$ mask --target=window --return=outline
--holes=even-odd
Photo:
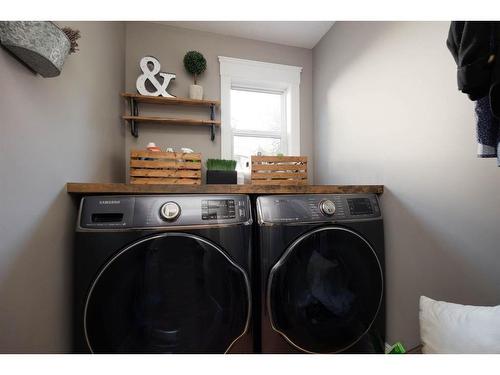
[[[232,139],[232,158],[238,162],[241,167],[245,166],[249,156],[258,154],[259,152],[265,155],[275,155],[279,153],[287,154],[286,127],[286,102],[285,92],[281,91],[258,90],[241,87],[233,87],[231,90],[231,97],[230,104]]]
[[[281,153],[288,155],[300,155],[300,131],[299,88],[301,67],[276,64],[231,58],[219,56],[221,80],[221,155],[223,159],[236,159],[242,168],[251,156],[260,152],[264,155],[274,155]]]

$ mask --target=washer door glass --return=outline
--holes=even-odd
[[[268,308],[273,328],[280,333],[292,344],[302,351],[317,353],[333,353],[343,351],[356,343],[368,331],[376,316],[381,305],[383,290],[383,279],[381,267],[378,258],[369,243],[353,231],[339,227],[324,227],[305,234],[291,245],[272,269],[268,280]]]
[[[84,322],[87,343],[92,352],[99,353],[224,353],[246,330],[249,317],[249,281],[244,271],[237,265],[219,248],[200,237],[179,233],[165,233],[136,242],[121,251],[106,264],[97,276],[88,293],[85,309]]]

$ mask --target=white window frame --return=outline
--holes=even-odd
[[[287,155],[300,156],[300,79],[302,67],[278,64],[220,56],[219,55],[221,83],[221,159],[233,159],[233,135],[259,135],[258,131],[239,131],[233,132],[231,125],[231,89],[238,89],[262,92],[282,93],[283,101],[284,126],[281,133],[275,135],[281,137],[282,147],[282,152]],[[263,132],[262,136],[269,136],[269,132]]]

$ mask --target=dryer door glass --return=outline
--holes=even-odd
[[[297,240],[289,247],[271,271],[268,284],[268,308],[273,328],[282,334],[291,344],[304,351],[318,353],[333,353],[342,351],[352,346],[366,334],[373,322],[381,306],[383,290],[382,269],[376,254],[368,242],[351,230],[338,227],[324,227],[308,233]]]
[[[179,233],[165,233],[136,242],[113,257],[98,274],[89,291],[84,316],[85,332],[88,346],[94,353],[224,353],[246,330],[249,317],[249,302],[250,294],[248,276],[220,248],[197,236]]]

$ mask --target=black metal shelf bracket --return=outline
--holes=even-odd
[[[129,98],[130,112],[131,116],[135,116],[134,117],[138,116],[138,106],[134,98],[130,97],[132,98]],[[138,126],[137,122],[133,119],[130,119],[131,135],[137,138],[139,134],[138,131]]]
[[[210,117],[211,121],[215,121],[215,104],[211,104],[210,107]],[[210,138],[212,142],[215,140],[215,125],[212,123],[210,127]]]

